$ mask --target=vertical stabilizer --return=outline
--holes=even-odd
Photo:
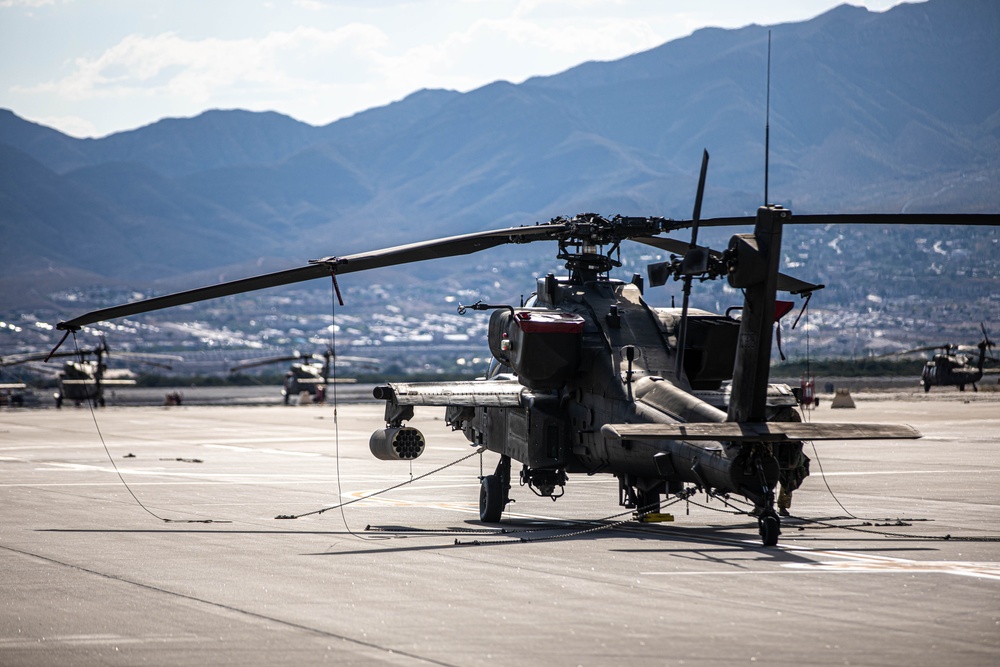
[[[730,286],[744,290],[745,296],[727,421],[746,422],[766,422],[766,405],[773,326],[775,319],[775,303],[783,224],[790,220],[791,212],[779,206],[770,205],[758,208],[754,233],[733,235],[728,248],[734,259],[728,277]]]

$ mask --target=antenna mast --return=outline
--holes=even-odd
[[[768,194],[769,168],[769,118],[770,96],[771,51],[771,32],[769,29],[768,34],[767,78],[766,103],[765,143],[765,171],[764,194],[764,206],[768,205],[769,201]]]

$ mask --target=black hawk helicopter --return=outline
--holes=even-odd
[[[974,391],[979,391],[976,383],[980,381],[985,373],[996,372],[985,370],[985,362],[988,358],[993,361],[997,360],[987,356],[987,351],[995,346],[989,338],[984,322],[980,324],[984,338],[975,346],[947,344],[920,347],[889,355],[896,356],[931,351],[935,351],[933,357],[925,363],[922,369],[920,383],[926,393],[934,386],[957,386],[960,391],[964,391],[967,385],[971,385]],[[974,360],[967,352],[973,352],[978,350],[978,360]]]
[[[231,374],[251,368],[277,363],[293,362],[285,375],[281,392],[285,406],[289,404],[292,396],[298,396],[303,392],[307,392],[314,402],[325,402],[325,393],[330,380],[331,361],[335,359],[341,362],[372,365],[377,364],[378,360],[372,358],[336,355],[330,348],[319,354],[308,354],[296,351],[288,355],[246,360],[239,363],[230,368]]]
[[[14,355],[0,359],[0,366],[5,367],[47,361],[51,358],[76,358],[65,361],[57,374],[58,388],[54,395],[57,408],[61,408],[64,401],[71,401],[78,406],[88,401],[94,407],[105,407],[104,387],[108,385],[136,385],[136,380],[124,377],[107,367],[106,358],[110,353],[106,342],[103,338],[100,344],[95,347],[63,352],[37,353]],[[128,358],[133,362],[170,370],[171,365],[148,359],[152,357],[169,361],[180,361],[178,356],[138,353],[116,352],[115,357]]]
[[[507,244],[555,241],[568,275],[539,278],[535,294],[525,306],[477,303],[459,310],[491,311],[488,342],[495,363],[486,379],[444,383],[390,383],[375,389],[374,397],[385,401],[385,427],[372,434],[369,449],[381,460],[413,460],[425,450],[425,438],[408,424],[416,406],[444,406],[448,425],[463,432],[471,442],[501,455],[494,473],[481,478],[480,517],[484,522],[499,522],[510,499],[512,461],[521,462],[520,482],[541,496],[559,498],[571,474],[612,474],[619,480],[619,503],[643,514],[657,512],[662,496],[696,488],[711,494],[740,494],[753,503],[763,545],[774,546],[780,533],[780,518],[775,509],[775,487],[805,440],[918,438],[917,430],[904,425],[802,423],[793,408],[791,421],[768,421],[782,407],[768,378],[778,290],[806,297],[822,287],[778,273],[783,227],[789,224],[1000,224],[999,215],[793,215],[775,204],[759,208],[755,217],[699,219],[708,157],[705,153],[692,220],[583,214],[539,224],[479,232],[354,254],[316,259],[305,266],[97,310],[58,324],[68,334],[87,324],[239,293],[330,277],[339,296],[338,275],[477,252]],[[608,276],[620,264],[620,245],[630,240],[677,254],[671,260],[648,267],[650,287],[658,287],[671,278],[683,281],[683,304],[680,310],[653,309],[642,299],[646,281],[637,273],[629,283]],[[738,316],[693,313],[688,304],[692,280],[723,278],[745,294]],[[698,227],[748,226],[754,231],[733,235],[726,250],[719,253],[697,244]],[[690,242],[666,236],[690,228]]]

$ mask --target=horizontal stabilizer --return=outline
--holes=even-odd
[[[911,426],[905,425],[780,422],[754,423],[721,422],[717,423],[675,423],[607,424],[600,430],[606,438],[622,440],[660,440],[664,439],[698,441],[759,442],[771,442],[813,440],[909,439],[921,438],[921,434]]]
[[[396,405],[427,406],[491,407],[519,407],[521,403],[521,395],[524,388],[518,381],[504,380],[410,383],[391,383],[387,386],[376,387],[374,394],[375,398],[394,401]]]

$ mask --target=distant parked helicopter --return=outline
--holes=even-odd
[[[103,338],[97,347],[74,351],[47,353],[34,353],[10,356],[0,359],[0,366],[12,366],[43,361],[50,358],[63,357],[78,357],[78,359],[66,361],[57,375],[59,386],[54,396],[57,408],[61,408],[64,401],[69,400],[78,405],[88,401],[95,407],[105,407],[104,387],[108,385],[136,385],[135,379],[121,377],[121,373],[108,369],[105,359],[109,352],[106,342]],[[119,352],[114,356],[129,359],[133,362],[166,369],[170,369],[171,365],[150,360],[154,358],[170,361],[180,361],[181,357],[171,355]]]
[[[971,385],[973,391],[979,391],[976,383],[980,381],[985,373],[994,372],[985,369],[986,359],[997,360],[987,356],[987,350],[994,348],[994,343],[990,340],[984,323],[980,323],[984,338],[975,346],[947,344],[919,347],[894,354],[901,355],[930,351],[939,351],[922,367],[920,383],[925,392],[929,392],[932,386],[957,386],[960,391],[964,391],[967,385]],[[978,350],[978,361],[965,352],[972,352]]]
[[[292,396],[298,396],[302,392],[308,392],[315,402],[324,402],[326,389],[330,381],[331,362],[335,360],[351,364],[365,364],[373,366],[378,364],[378,360],[372,358],[334,355],[332,350],[328,349],[321,354],[307,354],[296,351],[289,355],[247,360],[241,362],[233,366],[229,371],[234,373],[258,366],[292,361],[291,367],[286,373],[281,392],[284,399],[284,404],[288,405]]]
[[[21,407],[30,404],[37,403],[37,398],[24,382],[14,382],[12,383],[0,383],[0,406]]]

